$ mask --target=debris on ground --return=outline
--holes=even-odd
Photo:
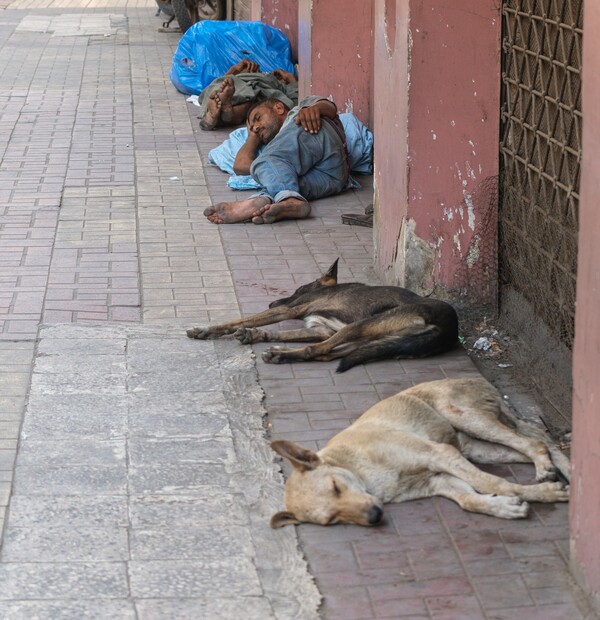
[[[485,318],[482,322],[475,326],[472,333],[467,337],[462,339],[463,345],[471,352],[487,358],[492,357],[496,357],[504,352],[504,345],[508,343],[509,338],[505,336],[501,336],[495,326],[489,324]],[[508,368],[510,365],[497,364],[501,368]],[[500,342],[503,343],[501,347]]]
[[[478,338],[473,345],[474,349],[487,351],[496,343],[487,337],[483,336]]]

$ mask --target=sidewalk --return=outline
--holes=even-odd
[[[334,363],[263,364],[260,344],[251,349],[229,341],[202,342],[185,339],[183,328],[250,314],[312,278],[340,256],[340,279],[373,282],[371,229],[341,225],[341,213],[362,211],[373,200],[371,187],[316,202],[312,219],[266,226],[213,226],[201,214],[211,202],[245,196],[225,188],[226,175],[205,164],[207,153],[227,132],[199,132],[193,110],[167,79],[178,34],[159,34],[154,2],[110,2],[110,7],[89,9],[87,1],[18,0],[0,13],[0,508],[3,537],[0,553],[0,618],[155,618],[218,619],[314,618],[319,599],[312,575],[324,600],[319,615],[329,620],[385,618],[573,620],[584,617],[568,571],[568,506],[535,506],[530,520],[515,523],[465,513],[443,499],[388,506],[384,525],[377,528],[303,526],[269,530],[268,516],[282,507],[282,484],[262,430],[317,448],[376,401],[423,380],[478,374],[462,350],[430,360],[376,363],[336,376]],[[531,466],[498,467],[501,474],[531,482]],[[298,537],[310,574],[295,544]]]
[[[283,482],[263,437],[264,407],[250,350],[227,343],[197,343],[186,338],[182,327],[194,318],[207,323],[240,314],[218,230],[200,213],[209,202],[192,125],[183,99],[170,85],[167,75],[177,36],[159,35],[153,7],[118,13],[76,15],[44,10],[41,16],[5,11],[0,28],[2,135],[0,250],[0,298],[3,302],[0,339],[2,507],[7,505],[12,488],[0,554],[0,618],[239,618],[262,619],[314,617],[320,597],[306,569],[293,531],[273,537],[267,519],[279,506]]]

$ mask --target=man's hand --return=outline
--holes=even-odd
[[[302,126],[304,130],[312,134],[316,134],[320,130],[322,122],[320,117],[325,116],[329,118],[335,118],[337,115],[337,108],[333,103],[325,99],[323,99],[308,107],[301,108],[298,113],[296,120],[296,124]]]
[[[246,141],[239,150],[234,161],[233,169],[236,174],[241,175],[246,175],[250,174],[250,168],[254,160],[261,145],[260,136],[251,129],[249,124],[247,122],[248,133],[248,137]]]
[[[255,62],[248,59],[244,59],[239,62],[231,67],[226,74],[232,75],[236,75],[240,73],[258,73],[260,70],[259,65]]]
[[[258,134],[254,131],[249,122],[250,121],[246,121],[246,126],[248,130],[248,136],[247,141],[250,142],[256,142],[260,143],[260,138]]]
[[[289,84],[297,82],[296,78],[293,74],[286,71],[282,69],[275,69],[272,73],[278,80],[286,84]]]

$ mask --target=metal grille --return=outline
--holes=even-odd
[[[574,329],[579,187],[582,129],[581,98],[582,37],[583,31],[582,0],[509,0],[504,2],[502,139],[501,148],[503,163],[500,211],[500,264],[501,282],[514,288],[526,298],[559,341],[572,349]]]

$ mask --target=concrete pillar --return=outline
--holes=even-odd
[[[573,572],[580,583],[589,594],[596,610],[600,615],[600,385],[599,381],[600,355],[600,262],[600,211],[597,206],[600,192],[600,79],[597,69],[600,56],[600,5],[594,0],[586,0],[584,6],[583,75],[583,153],[580,190],[577,294],[573,367],[573,421],[572,476],[570,512],[571,542],[571,564]]]
[[[372,71],[372,0],[299,0],[298,29],[299,94],[301,98],[312,93],[333,98],[341,112],[352,112],[365,123],[369,124],[371,114],[370,109]]]
[[[496,303],[497,285],[496,233],[499,159],[500,57],[501,24],[500,3],[495,0],[375,0],[374,23],[374,46],[375,220],[376,264],[387,281],[404,285],[416,291],[487,303]]]

